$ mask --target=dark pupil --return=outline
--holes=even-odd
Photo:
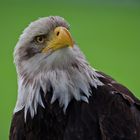
[[[57,32],[57,37],[59,34],[59,32]]]
[[[43,39],[44,38],[40,37],[37,39],[41,42]]]

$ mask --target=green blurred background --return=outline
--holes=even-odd
[[[70,23],[71,27],[71,31],[73,36],[80,47],[93,67],[106,73],[110,75],[120,82],[127,86],[137,97],[140,97],[140,53],[140,4],[139,0],[119,0],[115,1],[103,0],[99,0],[95,1],[91,0],[52,1],[52,2],[45,0],[11,0],[7,1],[0,1],[0,140],[8,140],[8,136],[12,112],[16,103],[17,89],[16,71],[13,62],[13,50],[20,35],[22,31],[31,21],[35,20],[39,17],[42,17],[52,15],[58,15],[64,17]]]

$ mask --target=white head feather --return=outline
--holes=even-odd
[[[88,103],[88,99],[91,94],[90,90],[91,86],[97,88],[97,86],[103,85],[97,77],[98,74],[91,67],[87,62],[84,56],[76,45],[72,48],[69,47],[58,50],[50,54],[46,54],[38,53],[27,59],[26,57],[26,49],[29,44],[29,40],[41,30],[38,30],[46,27],[50,17],[48,18],[43,18],[36,21],[31,24],[24,32],[16,46],[15,51],[15,63],[17,68],[18,78],[18,96],[16,105],[14,113],[24,109],[25,115],[25,119],[28,109],[32,118],[37,112],[37,108],[39,104],[44,107],[40,93],[40,87],[44,93],[44,97],[51,88],[53,89],[53,93],[51,101],[52,105],[57,99],[59,101],[60,107],[62,107],[65,112],[69,103],[73,98],[78,101],[83,101]],[[58,17],[53,17],[53,19],[60,20],[62,25],[62,22],[66,27],[67,23],[62,18]],[[52,25],[50,26],[56,26]],[[54,24],[54,20],[53,23]]]

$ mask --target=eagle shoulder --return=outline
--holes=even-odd
[[[23,110],[20,111],[14,114],[11,122],[10,132],[9,139],[12,140],[25,140],[25,134],[24,123],[23,119],[24,121],[24,115]]]
[[[99,72],[97,73],[101,75],[99,78],[104,84],[104,86],[99,88],[96,95],[97,95],[102,99],[97,99],[101,102],[98,105],[100,110],[98,113],[99,119],[99,123],[102,139],[105,140],[111,139],[116,140],[139,140],[140,138],[140,100],[135,97],[131,91],[124,86],[116,82],[114,79],[107,75],[101,72]]]

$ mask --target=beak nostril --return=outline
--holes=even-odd
[[[58,36],[60,32],[58,31],[56,35]]]

